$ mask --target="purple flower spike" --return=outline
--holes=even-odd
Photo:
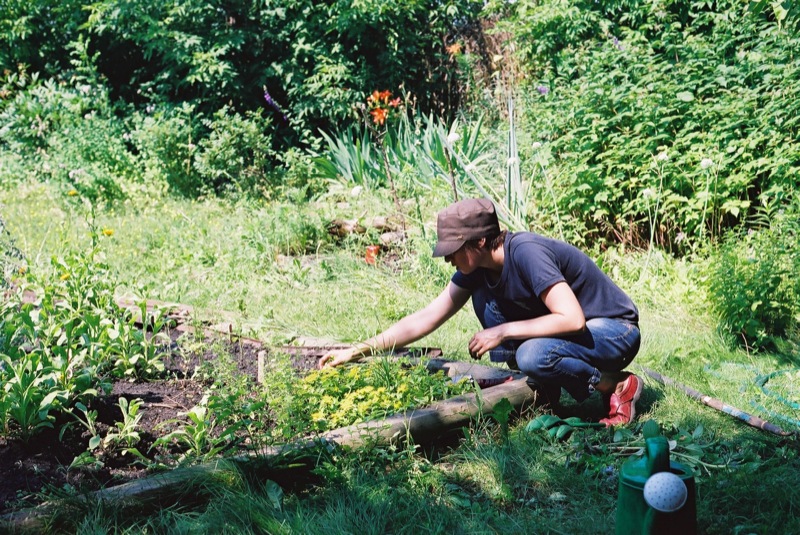
[[[264,88],[264,97],[267,104],[269,106],[282,115],[282,119],[286,122],[288,122],[288,118],[284,112],[271,96],[268,92],[266,88]]]
[[[546,95],[549,93],[549,89],[547,86],[541,85],[536,88],[538,92],[542,95]]]
[[[625,49],[624,48],[621,43],[619,39],[615,36],[612,39],[612,41],[614,45],[617,49],[621,51]]]

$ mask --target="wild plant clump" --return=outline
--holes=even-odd
[[[385,358],[379,358],[366,364],[313,371],[304,377],[293,382],[283,382],[283,388],[277,389],[270,388],[270,392],[278,392],[269,405],[284,408],[278,411],[277,425],[288,438],[300,432],[320,432],[370,420],[376,420],[414,408],[423,406],[471,391],[474,387],[466,381],[454,382],[441,372],[431,374],[422,364],[413,366]]]
[[[797,324],[800,318],[800,280],[797,275],[800,271],[800,247],[798,241],[799,228],[795,209],[777,213],[767,219],[767,225],[753,228],[745,232],[729,234],[707,264],[706,279],[712,304],[719,315],[722,328],[736,335],[743,345],[756,349],[773,347],[778,338],[788,338],[798,342]]]

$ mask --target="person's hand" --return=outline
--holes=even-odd
[[[356,349],[351,347],[351,348],[332,350],[325,354],[319,361],[318,365],[320,369],[327,367],[335,367],[348,362],[359,359],[362,355],[362,353]]]
[[[474,359],[480,359],[483,354],[500,345],[503,341],[502,330],[501,326],[497,326],[491,328],[485,329],[476,333],[470,341],[468,347],[470,355]]]

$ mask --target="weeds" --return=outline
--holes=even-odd
[[[718,249],[712,253],[712,261],[708,263],[702,278],[709,288],[711,302],[719,315],[722,328],[736,335],[744,346],[759,349],[776,345],[776,339],[793,337],[793,331],[800,315],[800,308],[797,304],[800,293],[800,285],[796,276],[800,263],[800,251],[797,244],[798,226],[795,214],[798,210],[793,206],[772,216],[765,212],[766,226],[751,229],[745,233],[733,233],[726,238]]]

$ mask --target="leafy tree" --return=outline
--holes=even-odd
[[[475,0],[454,0],[444,3],[431,0],[406,0],[398,2],[368,1],[359,2],[302,0],[257,1],[253,0],[180,1],[166,0],[104,0],[90,5],[86,29],[98,38],[94,43],[100,53],[99,68],[126,101],[153,99],[170,102],[195,101],[200,112],[212,112],[229,103],[237,112],[266,106],[262,91],[266,87],[276,107],[271,109],[276,128],[285,138],[306,140],[320,128],[339,123],[351,116],[351,106],[371,90],[402,87],[418,96],[423,107],[442,107],[454,84],[453,73],[444,51],[444,38],[462,20],[476,17],[481,5]]]
[[[18,63],[26,65],[31,72],[56,72],[67,65],[69,56],[68,44],[76,40],[80,32],[80,25],[85,21],[84,2],[77,0],[0,0],[0,68],[16,72]]]

